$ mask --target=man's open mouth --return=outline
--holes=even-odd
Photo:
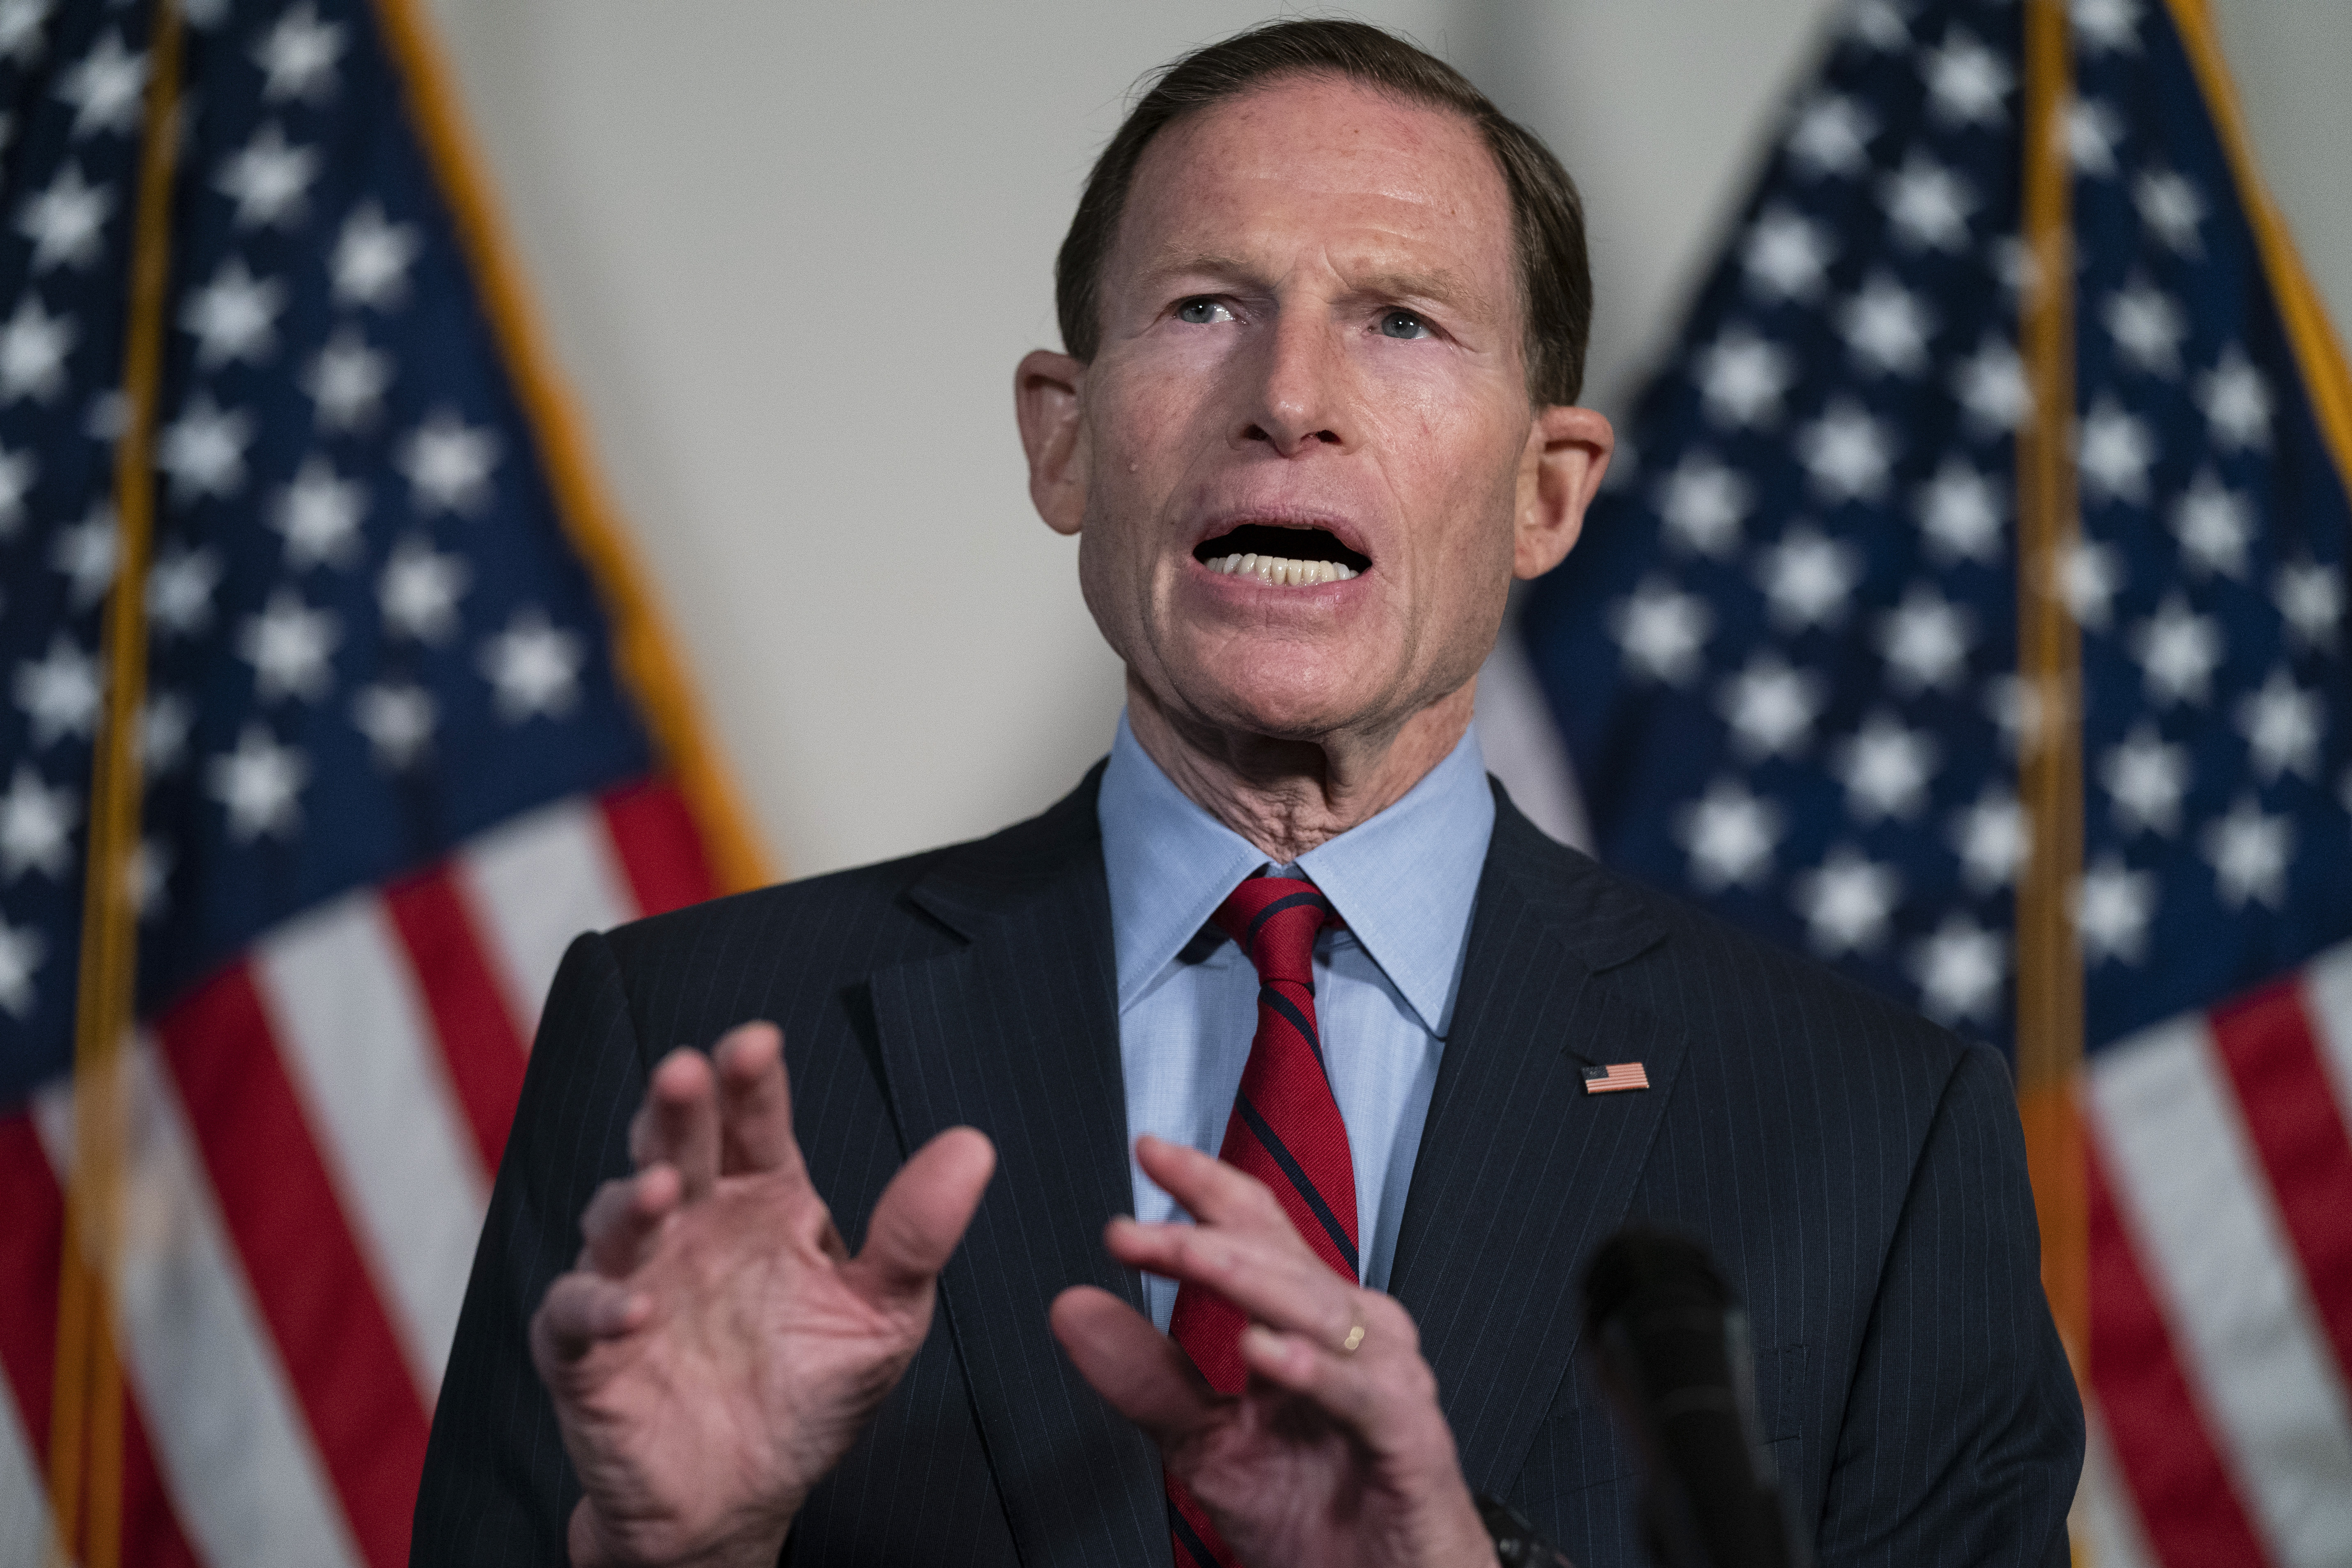
[[[1369,559],[1343,545],[1335,535],[1322,529],[1244,524],[1196,546],[1193,556],[1213,572],[1254,576],[1272,585],[1313,585],[1350,579],[1370,567]]]

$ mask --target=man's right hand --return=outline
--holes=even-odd
[[[585,1494],[569,1521],[569,1553],[577,1564],[772,1564],[807,1492],[838,1460],[921,1346],[933,1312],[937,1275],[969,1224],[994,1166],[993,1146],[974,1129],[950,1129],[921,1148],[886,1188],[854,1259],[809,1179],[794,1138],[778,1031],[755,1023],[731,1030],[709,1058],[682,1047],[658,1064],[630,1131],[635,1176],[604,1184],[582,1218],[585,1242],[573,1269],[555,1281],[530,1324],[531,1349]]]

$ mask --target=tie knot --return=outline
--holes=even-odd
[[[1268,876],[1246,878],[1217,910],[1213,921],[1248,955],[1264,983],[1285,982],[1311,986],[1313,945],[1322,927],[1340,923],[1325,897],[1310,881]]]

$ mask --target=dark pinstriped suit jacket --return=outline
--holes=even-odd
[[[1549,841],[1500,798],[1460,993],[1403,1218],[1391,1289],[1417,1319],[1471,1485],[1515,1501],[1584,1568],[1641,1563],[1631,1457],[1576,1357],[1580,1269],[1592,1247],[1632,1214],[1706,1237],[1749,1307],[1765,1427],[1799,1518],[1815,1522],[1822,1564],[2058,1563],[2084,1437],[2074,1385],[2041,1293],[2021,1133],[2002,1062],[1808,964],[1738,935]],[[868,1434],[805,1505],[786,1553],[792,1564],[1167,1564],[1171,1554],[1156,1453],[1081,1382],[1049,1335],[1046,1305],[1068,1283],[1092,1281],[1142,1305],[1139,1281],[1105,1258],[1100,1226],[1130,1206],[1108,897],[1094,805],[1097,772],[1049,813],[982,841],[704,905],[576,942],[552,990],[495,1192],[436,1417],[416,1517],[414,1563],[556,1563],[577,1488],[525,1348],[528,1314],[578,1248],[577,1217],[598,1182],[626,1170],[625,1126],[657,1056],[754,1017],[781,1023],[809,1168],[852,1242],[904,1153],[948,1125],[974,1124],[995,1139],[1002,1168],[948,1270],[934,1331]],[[1571,1052],[1647,1064],[1648,1091],[1587,1097]]]

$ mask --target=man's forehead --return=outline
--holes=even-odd
[[[1150,275],[1186,268],[1241,270],[1258,261],[1253,241],[1311,229],[1327,244],[1332,263],[1367,281],[1439,283],[1451,292],[1484,289],[1472,276],[1509,263],[1512,237],[1510,200],[1500,169],[1475,125],[1460,114],[1340,79],[1280,79],[1175,121],[1144,151],[1122,217],[1118,247],[1129,267]]]

